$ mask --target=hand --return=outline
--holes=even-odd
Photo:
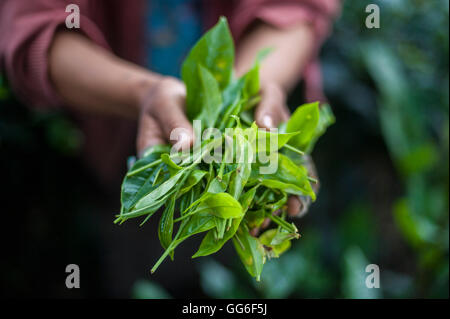
[[[184,109],[186,93],[185,87],[183,83],[177,79],[169,77],[163,77],[158,83],[153,85],[150,90],[143,94],[140,102],[141,108],[138,131],[137,142],[137,146],[138,154],[141,155],[149,147],[159,144],[164,144],[170,141],[180,143],[179,145],[191,146],[193,142],[193,131],[190,123],[185,116]],[[255,111],[255,119],[258,126],[266,129],[275,128],[281,123],[289,119],[289,111],[286,105],[286,94],[282,88],[275,84],[265,84],[261,90],[261,101]],[[291,196],[288,200],[288,216],[297,216],[305,212],[307,203],[296,196]],[[181,134],[171,138],[171,132],[177,128],[182,128]],[[263,229],[268,226],[270,220],[266,219],[262,226]]]
[[[275,128],[282,122],[288,121],[290,114],[286,104],[286,94],[283,89],[279,85],[272,83],[266,84],[261,88],[261,100],[255,111],[255,120],[258,126],[266,129]],[[293,217],[297,216],[298,217],[303,216],[306,212],[309,205],[308,198],[301,198],[297,196],[290,196],[288,199],[288,207],[287,212],[289,216]],[[270,219],[266,218],[261,226],[262,229],[266,228],[270,223]],[[257,235],[259,231],[257,228],[252,230],[252,235]],[[315,174],[312,162],[310,160],[312,173],[309,168],[310,174]],[[277,215],[279,212],[275,212]]]
[[[165,144],[168,142],[176,142],[182,147],[187,146],[191,146],[193,142],[193,129],[184,112],[185,105],[186,91],[184,84],[178,79],[170,77],[163,77],[146,92],[140,99],[140,109],[139,124],[137,138],[137,147],[138,155],[141,156],[145,150],[152,146],[159,144]],[[178,127],[176,136],[170,135]]]

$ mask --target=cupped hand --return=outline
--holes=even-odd
[[[137,147],[138,155],[142,156],[143,152],[150,147],[159,144],[176,143],[181,147],[190,146],[193,142],[193,130],[191,125],[185,115],[185,105],[186,91],[185,86],[180,80],[170,77],[163,77],[160,81],[151,87],[149,91],[142,97],[140,103],[141,109],[140,113],[137,140]]]
[[[261,89],[261,100],[255,111],[255,120],[258,126],[266,129],[277,128],[280,123],[285,122],[289,119],[290,115],[286,102],[286,94],[284,89],[275,83],[269,83],[263,85]],[[288,215],[292,217],[304,214],[306,209],[306,203],[297,196],[290,196],[288,199],[288,206],[287,211]],[[265,228],[270,224],[270,219],[266,218],[261,226],[261,230]],[[252,230],[252,235],[257,235],[260,229],[256,228]],[[275,212],[277,215],[279,212]]]
[[[140,102],[141,108],[137,138],[137,146],[138,154],[142,155],[144,151],[150,147],[158,144],[177,143],[181,146],[191,146],[194,138],[192,126],[185,115],[185,108],[186,90],[184,85],[180,80],[170,77],[163,77],[159,82],[152,86],[150,90],[142,97]],[[286,104],[286,94],[283,88],[275,84],[264,84],[261,90],[261,100],[255,111],[255,120],[258,126],[267,129],[276,128],[280,123],[288,120],[290,115],[289,111]],[[287,211],[289,216],[297,216],[305,211],[305,204],[296,196],[291,196],[288,200],[288,207]],[[266,228],[269,223],[269,218],[263,222],[262,228]],[[172,133],[177,131],[177,135]]]

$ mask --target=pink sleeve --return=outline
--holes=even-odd
[[[238,38],[242,33],[255,19],[259,19],[265,22],[280,28],[285,28],[300,22],[305,22],[311,25],[316,35],[318,40],[323,40],[327,35],[333,19],[338,13],[340,5],[340,0],[241,0],[234,8],[230,25],[234,33]]]
[[[315,35],[315,49],[310,59],[310,61],[302,72],[302,76],[305,81],[305,96],[308,101],[319,100],[324,101],[326,100],[323,94],[320,68],[317,58],[318,52],[322,43],[329,34],[334,18],[338,15],[340,7],[340,0],[241,0],[233,9],[230,21],[230,26],[234,35],[238,40],[248,26],[257,19],[259,19],[278,28],[286,28],[298,23],[303,22],[309,24],[312,28]]]
[[[60,105],[58,96],[51,83],[48,73],[48,51],[56,30],[61,26],[65,26],[65,20],[69,13],[64,12],[69,2],[62,0],[0,0],[0,65],[8,80],[13,90],[19,98],[23,99],[29,104],[40,108]],[[90,15],[92,7],[88,0],[69,1],[80,6],[80,31],[103,47],[108,47],[106,40],[99,29],[91,19]]]

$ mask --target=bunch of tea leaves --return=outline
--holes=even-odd
[[[226,242],[232,241],[237,253],[248,272],[259,280],[266,258],[278,257],[290,247],[292,238],[300,238],[296,226],[286,220],[286,210],[288,195],[310,196],[313,201],[316,197],[311,185],[315,180],[310,177],[304,165],[304,154],[310,152],[316,140],[335,119],[327,106],[319,107],[318,103],[305,104],[297,109],[288,122],[283,124],[278,132],[265,131],[258,128],[253,121],[253,107],[259,102],[259,63],[267,51],[260,54],[252,68],[240,78],[236,79],[233,74],[234,56],[234,44],[225,18],[221,18],[217,24],[203,36],[191,50],[182,67],[182,77],[187,89],[186,111],[190,120],[201,120],[202,128],[215,127],[220,130],[221,135],[204,139],[198,149],[188,154],[172,153],[169,145],[159,145],[151,148],[131,167],[122,184],[121,211],[114,222],[121,223],[133,218],[143,218],[141,225],[164,207],[159,217],[158,236],[164,252],[151,271],[155,271],[168,255],[173,259],[176,247],[193,235],[203,233],[203,239],[193,258],[210,255],[220,250]],[[269,218],[277,227],[266,231],[258,238],[251,235],[250,230],[261,225],[265,218]],[[208,161],[204,159],[217,149],[225,150],[221,161]],[[277,168],[274,172],[267,170],[268,160],[276,161]],[[227,145],[233,145],[232,152],[228,151]],[[226,128],[234,128],[231,133]],[[270,141],[277,141],[272,146]]]

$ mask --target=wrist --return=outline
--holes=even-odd
[[[154,77],[144,82],[137,88],[137,103],[139,111],[151,108],[154,105],[167,103],[167,101],[175,101],[183,104],[185,99],[186,90],[183,82],[176,78],[169,76],[156,75],[158,76]]]
[[[132,82],[130,91],[131,93],[131,99],[133,106],[138,114],[141,112],[149,95],[158,85],[162,80],[164,76],[157,74],[148,72],[148,74],[144,74],[138,77]]]

